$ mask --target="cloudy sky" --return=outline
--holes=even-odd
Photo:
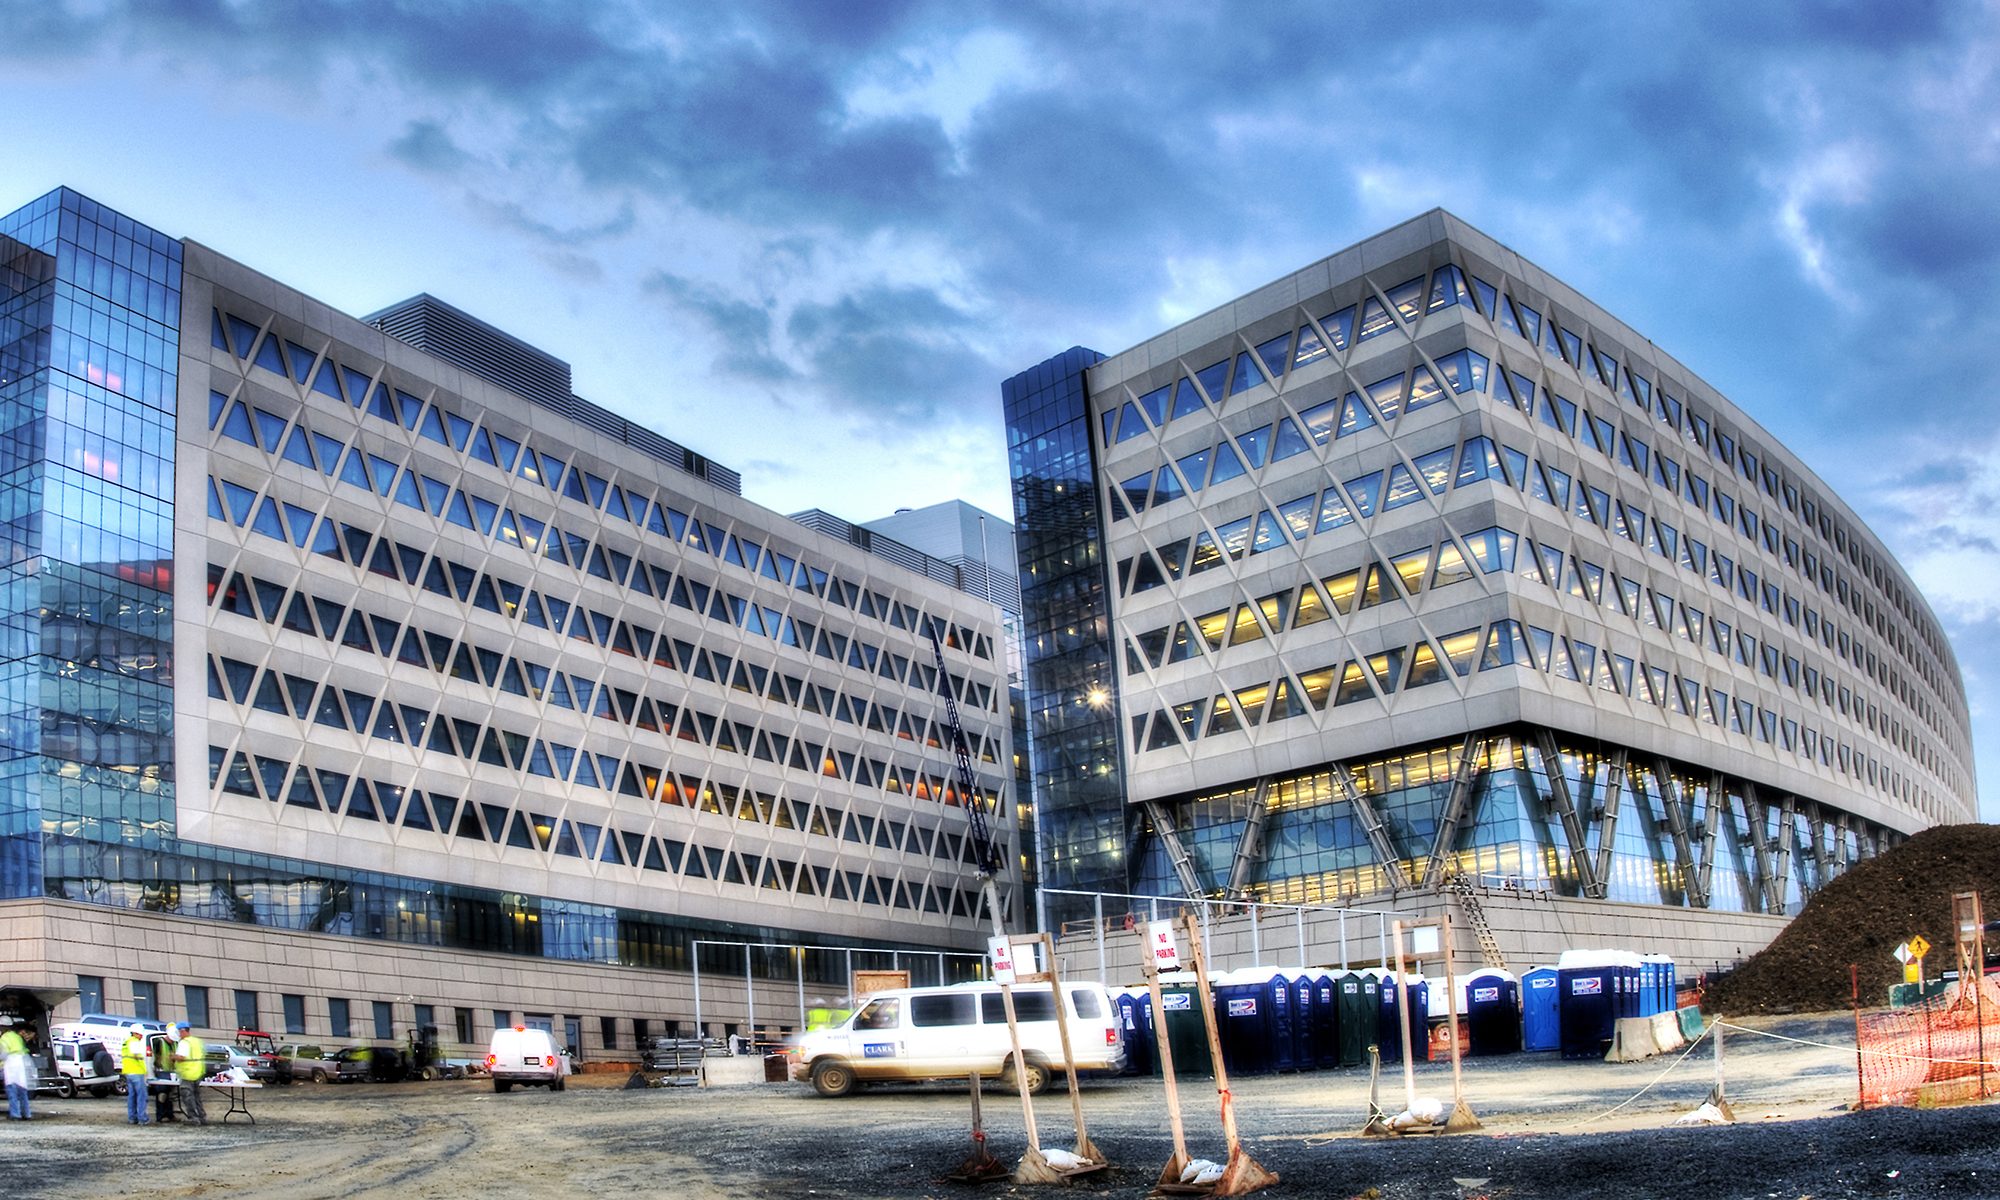
[[[1009,513],[998,396],[1001,379],[1075,343],[1111,352],[1437,204],[1450,208],[1620,315],[1749,411],[1860,511],[1909,569],[1952,635],[1972,695],[1987,819],[2000,818],[2000,387],[1987,360],[2000,337],[2000,13],[1992,3],[1443,4],[869,3],[490,4],[467,0],[274,3],[0,0],[0,211],[64,182],[171,234],[193,238],[356,315],[427,290],[573,363],[577,391],[744,472],[746,495],[784,511],[818,505],[859,520],[956,496]]]

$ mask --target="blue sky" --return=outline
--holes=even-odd
[[[0,0],[0,210],[64,182],[171,234],[193,238],[354,314],[427,290],[572,362],[577,391],[744,472],[746,495],[784,511],[818,505],[859,520],[956,496],[1009,512],[998,398],[1001,379],[1074,343],[1111,352],[1437,204],[1451,209],[1612,310],[1753,414],[1860,512],[1909,570],[1951,634],[1972,699],[1986,817],[2000,813],[2000,392],[1985,359],[2000,342],[2000,13],[1994,4],[1503,4],[813,3],[549,4],[363,0],[301,4]]]

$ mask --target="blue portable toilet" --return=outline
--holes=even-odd
[[[1659,971],[1655,956],[1641,955],[1639,965],[1639,980],[1637,1012],[1631,1015],[1651,1017],[1660,1011],[1659,994]]]
[[[1660,995],[1660,1012],[1673,1012],[1677,1010],[1677,967],[1670,955],[1654,955],[1657,964]]]
[[[1638,983],[1638,957],[1625,951],[1565,951],[1558,963],[1561,1055],[1566,1059],[1603,1058],[1610,1046],[1617,1018],[1635,1014]]]
[[[1317,1068],[1317,1046],[1315,1040],[1315,1026],[1317,1019],[1317,976],[1308,970],[1303,970],[1291,979],[1292,1004],[1291,1009],[1293,1044],[1293,1068],[1301,1071]]]
[[[1145,989],[1126,989],[1117,996],[1115,1001],[1126,1048],[1125,1074],[1151,1074],[1153,1053],[1150,1023],[1151,996]]]
[[[1295,997],[1292,978],[1274,971],[1260,986],[1260,992],[1268,1002],[1266,1021],[1266,1061],[1268,1070],[1283,1072],[1297,1069]]]
[[[1468,1032],[1468,1053],[1477,1056],[1515,1053],[1522,1048],[1522,1024],[1518,985],[1510,973],[1495,968],[1476,972],[1465,980],[1465,1014]]]
[[[1553,967],[1538,967],[1526,972],[1521,979],[1521,1041],[1523,1050],[1532,1052],[1551,1051],[1560,1049],[1560,1023],[1558,999],[1559,983],[1558,970]]]
[[[1247,978],[1245,972],[1229,972],[1212,978],[1216,1018],[1225,1067],[1231,1075],[1248,1075],[1268,1072],[1270,1042],[1269,1025],[1270,1007],[1266,985],[1268,979],[1261,972]]]
[[[1413,1058],[1428,1056],[1428,1023],[1429,985],[1427,981],[1413,974],[1406,974],[1406,986],[1399,989],[1395,972],[1383,973],[1379,981],[1377,1034],[1382,1062],[1402,1062],[1402,1033],[1398,1022],[1407,1022],[1410,1033],[1409,1039]],[[1403,1012],[1399,992],[1407,990],[1409,997],[1408,1012]]]
[[[1316,1069],[1334,1069],[1340,1062],[1339,1022],[1341,1018],[1337,977],[1329,972],[1322,971],[1314,974],[1311,980],[1313,996],[1311,1031],[1313,1062]]]

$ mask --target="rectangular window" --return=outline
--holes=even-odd
[[[426,1028],[435,1029],[436,1023],[434,1006],[429,1004],[418,1004],[414,1006],[415,1019],[415,1027],[420,1031]]]
[[[348,999],[335,997],[328,1000],[331,1037],[338,1039],[346,1039],[353,1036],[350,1003]]]
[[[196,1029],[205,1029],[210,1027],[210,1009],[209,990],[206,986],[188,985],[185,988],[185,1017],[190,1026]]]
[[[393,1025],[393,1002],[377,1000],[373,1002],[373,1013],[374,1037],[379,1040],[392,1040],[394,1036]]]
[[[494,1030],[499,1030],[509,1028],[514,1024],[511,1012],[507,1010],[493,1010]]]
[[[600,1016],[600,1029],[603,1047],[608,1050],[613,1049],[617,1046],[617,1031],[618,1019],[614,1016]]]
[[[83,1013],[100,1013],[104,1011],[104,982],[101,976],[78,975],[77,980],[80,1007]]]
[[[649,1022],[647,1018],[637,1017],[631,1019],[634,1032],[635,1044],[642,1048],[646,1045],[649,1035]]]
[[[237,1025],[238,1029],[249,1030],[256,1030],[260,1028],[258,1008],[258,995],[255,991],[238,989],[233,994]]]
[[[474,1042],[474,1017],[471,1009],[461,1007],[454,1010],[456,1039],[460,1044],[469,1045]]]
[[[305,1007],[304,996],[297,994],[282,994],[281,999],[286,1033],[290,1035],[301,1035],[305,1033]]]
[[[917,1027],[964,1026],[974,1024],[974,997],[968,993],[912,996],[910,1013],[912,1025]]]
[[[154,1021],[159,1020],[158,995],[158,984],[150,981],[134,981],[132,985],[134,1014],[142,1020]]]

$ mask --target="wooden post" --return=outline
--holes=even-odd
[[[1065,997],[1062,988],[1051,935],[1045,932],[1040,935],[1040,942],[1047,961],[1044,975],[1049,982],[1063,1056],[1076,1132],[1076,1155],[1088,1162],[1102,1165],[1106,1161],[1089,1140],[1082,1109],[1073,1049],[1067,1022]]]
[[[1190,1160],[1187,1149],[1170,1038],[1166,1035],[1165,1014],[1157,967],[1154,960],[1149,926],[1142,926],[1138,931],[1142,946],[1141,963],[1151,1001],[1165,1093],[1174,1147],[1173,1153],[1160,1173],[1158,1184],[1178,1184],[1182,1172]]]
[[[1016,1011],[1012,995],[1012,984],[999,984],[1009,1032],[1014,1076],[1023,1112],[1027,1146],[1014,1172],[1014,1181],[1022,1183],[1051,1182],[1061,1177],[1042,1156],[1033,1105],[1026,1077],[1026,1061],[1022,1051]]]
[[[1446,1132],[1466,1132],[1481,1129],[1481,1124],[1465,1102],[1462,1083],[1462,1050],[1459,1034],[1459,1016],[1450,913],[1446,910],[1442,915],[1442,935],[1445,975],[1448,999],[1449,1042],[1452,1068],[1453,1108],[1445,1124]]]
[[[1279,1177],[1264,1168],[1242,1150],[1233,1112],[1233,1103],[1220,1043],[1218,1026],[1210,993],[1203,946],[1195,917],[1184,913],[1182,919],[1197,983],[1221,1106],[1221,1116],[1228,1152],[1228,1162],[1212,1194],[1230,1196],[1247,1194],[1275,1184]]]
[[[1857,1110],[1866,1108],[1865,1073],[1863,1066],[1862,1027],[1858,998],[1858,964],[1850,964],[1851,1000],[1855,1027],[1856,1047],[1857,1093]]]
[[[1399,919],[1392,922],[1392,934],[1395,944],[1394,953],[1397,982],[1399,1032],[1401,1041],[1406,1097],[1405,1112],[1413,1109],[1415,1100],[1413,1053],[1410,1032],[1409,992],[1405,974],[1403,924]]]

